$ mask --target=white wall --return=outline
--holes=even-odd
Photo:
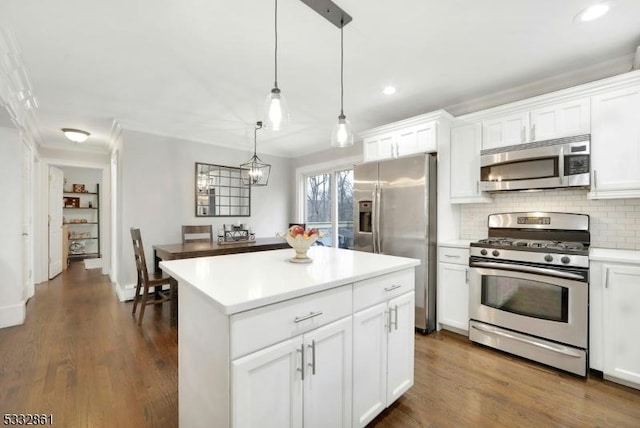
[[[0,328],[22,324],[25,318],[25,303],[23,299],[22,262],[22,208],[23,204],[22,195],[22,145],[18,130],[4,128],[0,128],[0,193],[2,197],[2,210],[0,210],[0,270]]]
[[[118,209],[120,217],[116,221],[121,229],[117,246],[119,250],[118,294],[121,299],[125,293],[129,297],[137,279],[130,233],[130,227],[140,227],[149,270],[153,268],[153,256],[152,245],[181,242],[181,226],[188,224],[212,224],[214,230],[221,229],[224,223],[247,223],[255,232],[257,237],[270,237],[285,230],[288,224],[291,201],[291,176],[289,159],[258,154],[262,160],[272,165],[268,187],[253,188],[251,192],[251,217],[195,217],[195,162],[199,162],[231,166],[237,166],[251,158],[252,150],[237,150],[123,129],[122,145],[119,149],[119,168],[122,176],[118,183],[121,198]]]
[[[590,215],[591,245],[596,247],[640,250],[640,199],[587,200],[586,196],[587,190],[569,190],[565,189],[536,192],[504,192],[494,194],[493,203],[463,205],[461,209],[461,238],[475,240],[487,237],[487,218],[489,214],[506,212],[533,211],[568,212]]]

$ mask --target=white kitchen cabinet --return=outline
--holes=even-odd
[[[469,326],[469,292],[468,288],[469,280],[469,269],[468,265],[469,255],[469,248],[460,248],[439,246],[439,257],[437,283],[437,313],[438,327],[467,335]]]
[[[480,155],[482,140],[482,130],[480,122],[472,124],[461,126],[451,129],[451,175],[450,179],[451,187],[451,203],[466,203],[487,202],[491,200],[485,193],[480,191]]]
[[[306,427],[349,427],[351,423],[351,410],[352,316],[343,319],[238,359],[232,361],[233,427]]]
[[[593,118],[591,134],[591,156],[592,170],[591,191],[588,196],[591,199],[630,198],[640,197],[640,163],[640,85],[597,95],[592,98]]]
[[[444,120],[448,122],[452,117],[442,110],[396,122],[363,132],[359,135],[363,141],[363,158],[364,162],[376,161],[401,157],[419,153],[432,153],[437,151],[438,143],[438,132],[440,122]]]
[[[353,427],[364,427],[380,413],[413,385],[415,306],[415,292],[411,291],[400,296],[360,311],[354,314],[353,370],[354,374],[353,391]]]
[[[603,372],[606,378],[610,378],[640,389],[640,341],[636,340],[640,332],[640,266],[605,265],[603,268],[604,280],[603,307],[604,331],[604,368]]]
[[[527,140],[527,134],[529,127],[529,112],[522,112],[482,122],[482,148],[483,150],[525,143]]]
[[[574,100],[546,106],[532,110],[530,120],[531,124],[529,141],[539,141],[578,135],[586,134],[590,133],[591,123],[590,98],[581,98],[583,99]]]
[[[514,113],[509,113],[504,116],[490,119],[483,121],[482,150],[504,147],[525,143],[585,134],[590,132],[591,122],[590,97],[580,99],[551,104],[528,111],[522,111]]]
[[[413,271],[404,271],[354,283],[353,350],[353,427],[363,427],[413,385],[415,310],[415,275]]]
[[[590,294],[589,367],[602,372],[606,379],[640,389],[640,342],[634,339],[640,332],[640,253],[636,251],[620,250],[592,249],[590,271]]]

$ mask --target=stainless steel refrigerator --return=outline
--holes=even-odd
[[[436,155],[423,155],[370,163],[354,166],[354,250],[415,258],[421,261],[415,272],[415,299],[416,303],[415,314],[416,329],[425,334],[434,330],[436,323],[436,217]]]

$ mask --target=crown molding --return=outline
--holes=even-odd
[[[392,132],[404,129],[421,124],[434,121],[450,121],[454,119],[452,115],[448,111],[442,110],[438,110],[436,111],[416,116],[406,119],[381,126],[360,132],[358,135],[361,139],[387,132]]]

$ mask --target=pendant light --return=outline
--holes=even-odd
[[[340,24],[340,40],[341,46],[340,50],[341,54],[340,67],[340,89],[341,87],[340,97],[341,111],[336,125],[333,130],[331,140],[331,146],[340,148],[354,145],[353,144],[353,135],[350,122],[347,120],[343,110],[344,88],[343,79],[344,57],[343,36],[344,20],[341,20]]]
[[[263,118],[266,122],[264,127],[276,131],[285,128],[288,124],[289,116],[288,105],[279,88],[278,89],[277,74],[278,69],[277,66],[278,39],[277,22],[278,0],[275,0],[275,40],[274,63],[274,69],[275,75],[274,82],[274,86],[266,98],[264,105],[264,109]]]
[[[257,156],[257,130],[263,128],[263,122],[257,121],[254,130],[254,153],[251,159],[247,162],[240,165],[243,184],[246,185],[261,187],[259,186],[267,186],[270,173],[271,165],[264,162]]]

